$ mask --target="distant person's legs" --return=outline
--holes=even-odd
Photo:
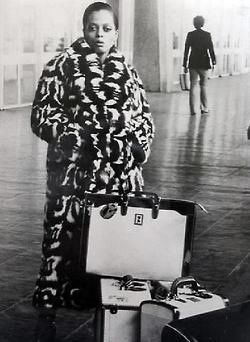
[[[189,68],[190,78],[190,86],[189,99],[190,113],[191,115],[195,115],[196,114],[195,110],[195,106],[196,100],[195,94],[198,82],[198,75],[199,75],[196,69]]]
[[[203,69],[199,69],[196,71],[198,71],[200,78],[200,105],[201,113],[207,113],[209,112],[207,100],[207,86],[208,74],[208,70]]]

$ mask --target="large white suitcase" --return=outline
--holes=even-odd
[[[139,331],[140,321],[140,306],[141,302],[152,299],[148,281],[158,279],[171,283],[178,277],[188,275],[189,273],[196,214],[196,203],[189,201],[164,198],[160,199],[157,195],[141,193],[136,195],[96,194],[87,193],[85,199],[83,225],[81,241],[81,260],[84,270],[88,273],[92,273],[102,276],[101,283],[101,298],[97,316],[97,342],[138,342],[140,337]],[[144,284],[144,290],[137,291],[125,290],[120,286],[121,278],[130,273],[136,281]]]

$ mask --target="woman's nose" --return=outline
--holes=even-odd
[[[100,27],[97,31],[97,37],[102,37],[103,35],[103,31]]]

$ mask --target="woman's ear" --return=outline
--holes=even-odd
[[[114,46],[117,47],[118,43],[118,39],[119,33],[117,29],[116,32],[114,42]]]

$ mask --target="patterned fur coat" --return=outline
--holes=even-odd
[[[44,226],[44,236],[42,248],[42,262],[33,299],[35,306],[46,307],[54,307],[62,305],[88,306],[89,289],[93,287],[93,280],[79,275],[78,262],[79,241],[81,222],[81,203],[85,190],[96,192],[110,192],[123,189],[140,190],[143,185],[141,166],[148,158],[154,133],[153,122],[142,84],[135,69],[127,65],[122,55],[113,47],[103,65],[87,43],[81,38],[47,64],[40,79],[32,108],[31,125],[33,132],[48,143],[47,162],[47,185]]]

